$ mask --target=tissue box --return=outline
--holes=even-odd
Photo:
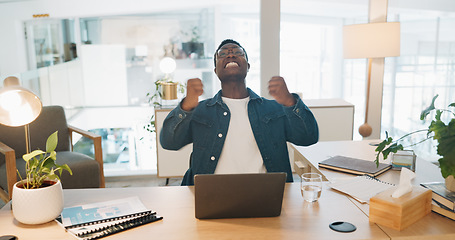
[[[416,222],[423,217],[431,212],[432,191],[428,189],[418,186],[413,186],[412,191],[398,198],[392,198],[391,195],[396,189],[396,187],[390,189],[380,193],[370,199],[369,214],[369,221],[397,230],[401,230]]]

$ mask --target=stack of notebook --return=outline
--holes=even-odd
[[[138,197],[128,198],[82,205],[73,207],[64,208],[60,216],[56,221],[70,233],[79,239],[84,239],[84,240],[101,238],[115,233],[136,227],[148,223],[160,220],[163,218],[157,215],[155,211],[150,210],[145,207]]]
[[[450,191],[446,189],[444,182],[432,182],[428,183],[422,183],[421,185],[433,191],[432,196],[433,200],[432,205],[432,211],[454,220],[455,220],[455,192]]]

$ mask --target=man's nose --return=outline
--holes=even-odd
[[[234,54],[234,50],[233,49],[229,49],[228,52],[229,53],[225,56],[227,57],[231,55],[233,56],[237,56]]]

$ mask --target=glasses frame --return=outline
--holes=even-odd
[[[217,59],[224,58],[228,56],[230,55],[228,54],[233,54],[234,56],[241,57],[246,55],[245,51],[240,47],[234,47],[232,48],[221,48],[216,52],[217,58]],[[220,52],[222,51],[227,51],[227,54],[224,56],[220,56]],[[236,52],[237,48],[239,50],[241,50]]]

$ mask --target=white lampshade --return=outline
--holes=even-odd
[[[161,71],[166,74],[169,74],[175,71],[176,67],[176,62],[173,58],[169,57],[164,57],[160,62],[159,66]]]
[[[343,27],[343,44],[344,58],[370,58],[391,57],[400,55],[400,22],[386,22],[384,23],[374,23],[351,25],[347,25]]]
[[[41,112],[42,108],[42,104],[39,98],[32,92],[20,86],[17,77],[7,77],[4,82],[4,87],[0,91],[0,123],[7,126],[16,127],[25,125],[30,123],[36,119]]]

